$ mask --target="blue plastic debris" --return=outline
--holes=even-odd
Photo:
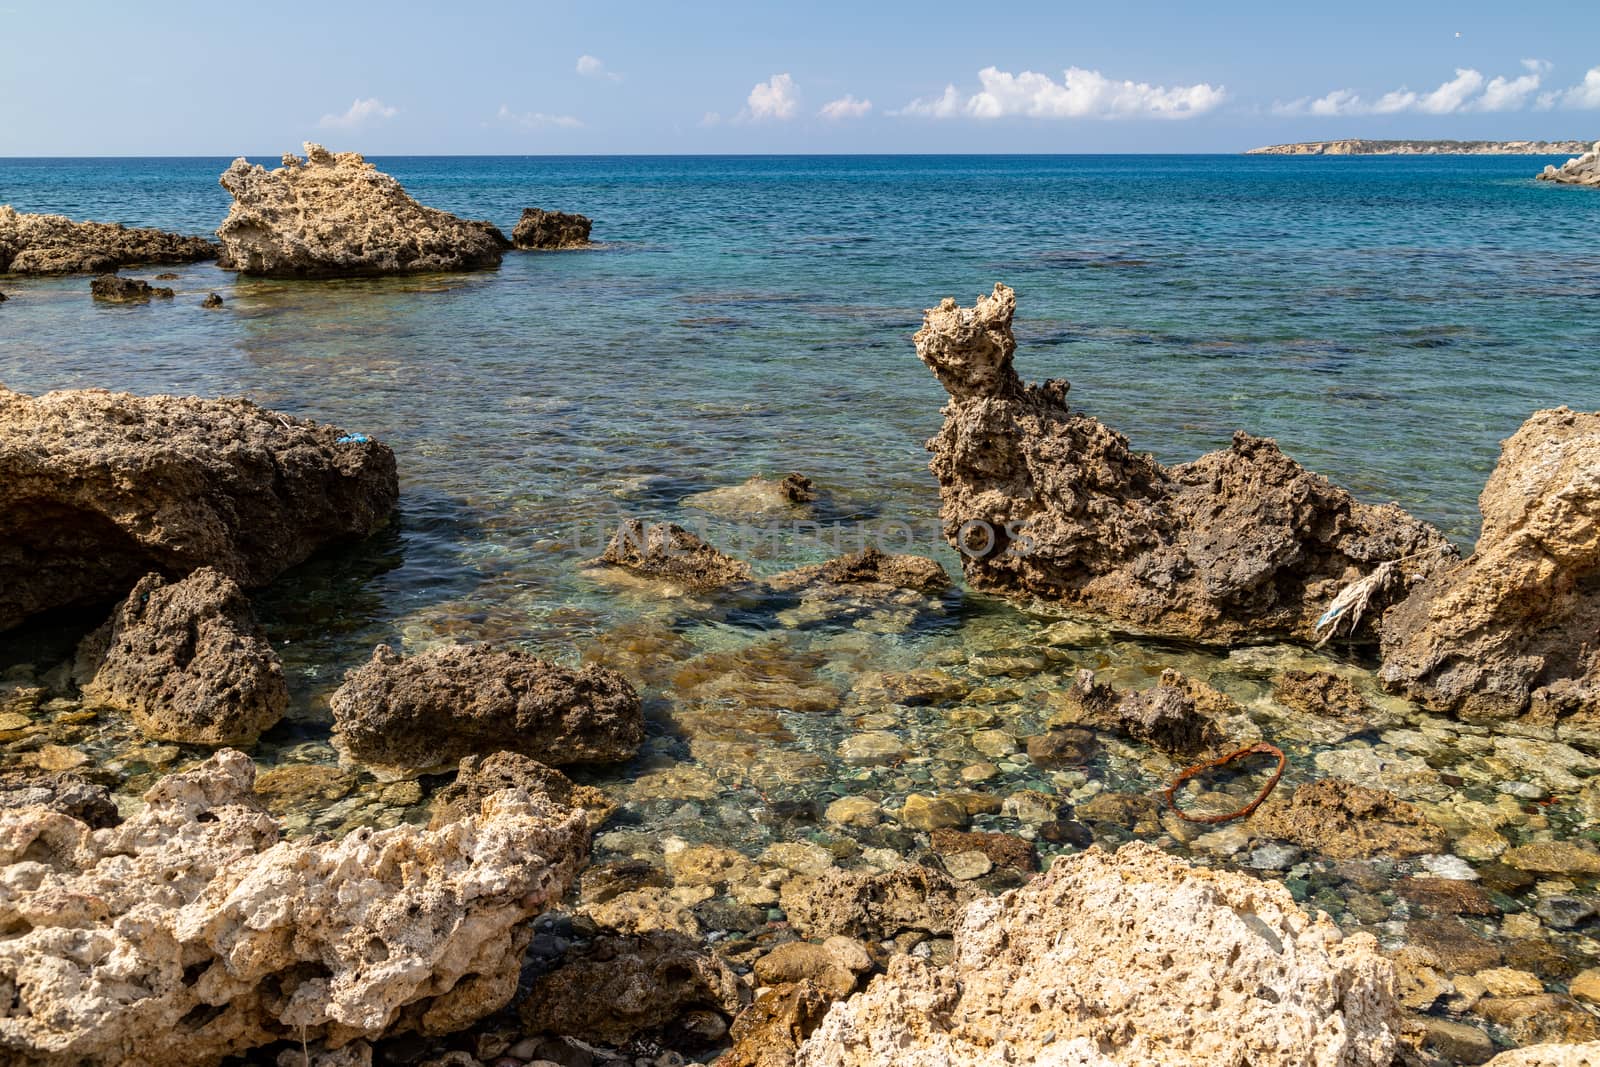
[[[371,440],[367,435],[358,433],[344,435],[337,439],[336,443],[340,444],[359,443],[367,443]]]

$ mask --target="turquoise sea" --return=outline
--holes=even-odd
[[[598,855],[648,853],[662,833],[727,843],[756,854],[776,840],[812,840],[848,865],[873,848],[915,854],[925,840],[902,827],[840,828],[819,818],[827,800],[865,795],[892,812],[909,792],[970,787],[998,798],[1024,789],[1082,806],[1103,790],[1149,795],[1173,768],[1115,744],[1085,767],[1045,772],[1019,750],[1081,666],[1121,686],[1146,685],[1163,666],[1178,666],[1228,692],[1292,757],[1288,783],[1335,772],[1391,787],[1445,821],[1440,804],[1501,802],[1507,764],[1484,764],[1485,740],[1379,696],[1361,662],[1289,649],[1209,651],[1140,642],[956,591],[928,611],[885,611],[823,625],[597,579],[582,568],[619,514],[691,523],[766,573],[831,555],[830,536],[788,527],[761,538],[687,499],[753,476],[805,472],[826,495],[807,517],[836,532],[846,549],[873,537],[958,565],[937,537],[938,494],[922,443],[938,429],[944,395],[912,350],[921,310],[950,295],[968,303],[1000,280],[1017,289],[1020,374],[1071,380],[1071,400],[1169,463],[1226,445],[1236,427],[1275,437],[1289,454],[1369,500],[1396,500],[1469,546],[1477,533],[1476,498],[1506,436],[1541,406],[1600,407],[1600,193],[1533,182],[1548,159],[1524,157],[890,156],[880,157],[374,158],[422,202],[509,228],[525,205],[587,213],[601,246],[588,252],[510,254],[497,272],[308,284],[241,279],[208,264],[176,268],[178,300],[124,308],[91,303],[87,278],[0,279],[0,382],[25,392],[96,386],[146,393],[236,394],[386,440],[398,454],[403,495],[397,524],[370,542],[308,562],[256,598],[290,675],[295,709],[255,752],[264,765],[331,762],[326,696],[382,640],[409,648],[475,638],[518,643],[571,663],[584,656],[617,665],[645,690],[652,737],[634,765],[590,775],[623,805]],[[226,214],[220,159],[0,160],[0,204],[205,234]],[[1275,674],[1297,664],[1345,672],[1405,731],[1333,734],[1295,719],[1271,697]],[[1405,904],[1355,892],[1331,866],[1293,854],[1287,877],[1341,921],[1396,939]],[[67,732],[132,794],[179,757],[109,721]],[[287,804],[296,825],[331,829],[426,815],[365,778],[344,799]],[[957,679],[955,706],[886,707],[878,674],[932,666]],[[1501,823],[1504,834],[1596,832],[1581,812],[1558,808]],[[871,730],[900,737],[906,751],[881,765],[843,758],[849,740]],[[52,665],[49,634],[0,637],[0,664]],[[972,816],[975,828],[1035,832],[996,803]],[[1093,832],[1111,843],[1133,832],[1105,822]],[[197,306],[213,290],[227,301],[221,313]]]

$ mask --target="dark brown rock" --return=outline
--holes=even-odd
[[[394,456],[386,446],[333,427],[270,412],[244,400],[130,396],[97,390],[65,391],[33,397],[0,388],[0,631],[44,609],[106,601],[123,596],[139,577],[153,570],[177,578],[201,566],[212,566],[247,588],[260,586],[325,545],[366,536],[387,521],[398,495]]]
[[[224,306],[223,298],[219,294],[212,292],[207,295],[201,302],[201,307],[208,309],[216,309]]]
[[[127,278],[114,274],[101,274],[91,282],[91,292],[94,299],[114,303],[146,303],[153,298],[170,299],[174,297],[174,290],[163,287],[153,287],[143,280]]]
[[[511,242],[515,248],[525,250],[555,250],[587,247],[590,243],[592,220],[580,214],[546,211],[535,208],[525,208],[513,230]]]
[[[667,523],[646,524],[638,520],[629,519],[622,522],[603,554],[594,562],[620,568],[644,577],[669,581],[697,589],[710,589],[751,580],[751,570],[747,564],[719,551],[692,533],[675,524]]]
[[[975,588],[1023,598],[1038,597],[1109,616],[1146,632],[1214,642],[1267,637],[1313,638],[1315,622],[1342,587],[1394,559],[1416,557],[1406,570],[1429,571],[1454,551],[1441,533],[1391,505],[1369,506],[1293,462],[1270,440],[1236,432],[1231,448],[1170,469],[1133,450],[1125,437],[1067,406],[1065,381],[1025,386],[1012,368],[1014,293],[1001,284],[971,310],[950,300],[926,312],[916,350],[951,396],[942,431],[928,443],[943,499],[942,519],[947,540],[961,552],[968,582]],[[1402,584],[1396,580],[1367,617],[1376,618]],[[1370,639],[1370,623],[1356,636]]]
[[[1075,728],[1051,729],[1043,734],[1027,737],[1026,749],[1031,761],[1041,767],[1053,767],[1082,765],[1099,749],[1099,742],[1091,731]]]
[[[1194,756],[1220,745],[1224,738],[1222,728],[1199,704],[1196,698],[1196,685],[1176,670],[1166,669],[1155,687],[1125,695],[1115,709],[1115,719],[1107,725],[1173,755]]]
[[[85,824],[93,830],[117,825],[122,819],[107,787],[89,782],[73,772],[46,773],[16,770],[0,771],[0,809],[28,807],[39,807],[64,814]]]
[[[1482,937],[1456,917],[1407,922],[1406,927],[1406,938],[1408,942],[1431,952],[1436,956],[1443,971],[1448,974],[1471,974],[1499,965],[1503,959],[1501,949],[1492,942]]]
[[[0,273],[34,274],[106,273],[130,266],[164,263],[186,263],[217,258],[217,244],[199,237],[187,237],[152,229],[128,228],[116,223],[76,222],[59,215],[18,213],[8,205],[0,207]]]
[[[151,739],[202,745],[247,747],[285,714],[289,697],[281,665],[240,586],[214,568],[203,567],[170,584],[157,573],[143,577],[102,627],[86,638],[79,647],[75,673],[86,704],[117,708],[130,714],[141,732]]]
[[[596,829],[616,808],[602,790],[591,786],[578,785],[561,772],[517,752],[503,751],[487,755],[470,755],[461,759],[455,780],[434,794],[431,802],[429,828],[433,829],[478,813],[483,801],[509,788],[519,788],[533,795],[543,795],[559,806],[584,810],[590,817],[590,829]]]
[[[350,672],[329,703],[334,716],[334,741],[343,754],[359,762],[409,771],[429,771],[452,765],[468,755],[515,752],[555,766],[622,761],[633,756],[644,736],[641,702],[631,685],[616,672],[593,666],[574,671],[514,649],[500,650],[481,644],[440,647],[406,658],[380,645],[366,665]]]
[[[603,935],[584,948],[572,950],[554,969],[536,979],[518,1008],[523,1024],[530,1032],[555,1034],[591,1042],[619,1044],[667,1026],[689,1011],[710,1008],[730,1018],[737,1015],[748,999],[746,987],[733,972],[695,940],[671,931],[653,931],[635,936]]]
[[[950,935],[959,909],[974,896],[974,891],[929,868],[907,864],[887,872],[831,870],[816,878],[793,878],[780,889],[780,903],[791,925],[805,938],[817,941],[837,934],[870,941],[882,941],[911,930],[936,935]]]
[[[1279,677],[1274,689],[1274,698],[1287,707],[1306,715],[1339,719],[1354,722],[1365,721],[1371,709],[1358,688],[1350,680],[1328,672],[1313,672],[1290,670]]]
[[[1481,887],[1472,882],[1434,877],[1412,876],[1402,880],[1397,887],[1401,896],[1426,912],[1438,916],[1454,915],[1495,916],[1501,914],[1501,910]]]
[[[1253,815],[1247,826],[1257,835],[1291,842],[1334,860],[1381,855],[1396,857],[1439,852],[1449,839],[1443,830],[1426,820],[1418,810],[1386,790],[1363,787],[1341,779],[1329,778],[1301,785],[1287,798],[1282,788],[1274,792]]]
[[[1503,446],[1500,459],[1481,496],[1482,532],[1473,554],[1462,563],[1436,571],[1384,619],[1381,678],[1385,686],[1429,707],[1473,722],[1520,718],[1537,707],[1539,724],[1570,729],[1567,721],[1576,718],[1582,740],[1600,741],[1600,666],[1595,659],[1600,626],[1600,414],[1558,409],[1535,412]]]
[[[942,855],[952,855],[972,851],[981,852],[997,867],[1007,867],[1024,872],[1036,871],[1039,865],[1038,855],[1032,843],[1016,835],[991,832],[969,832],[946,828],[936,828],[929,833],[933,850]]]
[[[1150,795],[1104,791],[1076,805],[1075,813],[1079,819],[1097,822],[1105,822],[1126,829],[1142,833],[1159,831],[1160,804]]]
[[[838,557],[823,563],[794,569],[775,576],[767,582],[774,588],[785,590],[811,586],[872,587],[899,589],[930,594],[942,593],[952,584],[942,565],[928,558],[909,554],[888,554],[875,547],[868,547],[862,551]]]

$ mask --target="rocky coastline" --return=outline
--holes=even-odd
[[[1600,141],[1590,146],[1578,146],[1572,150],[1579,153],[1560,167],[1549,165],[1536,177],[1540,180],[1560,184],[1568,184],[1595,187],[1600,187]]]
[[[1471,140],[1391,140],[1343,139],[1270,145],[1247,150],[1246,155],[1555,155],[1586,151],[1588,141],[1549,141],[1527,140],[1495,141]]]
[[[283,660],[250,601],[291,567],[384,529],[401,497],[396,454],[381,441],[233,399],[0,391],[0,629],[88,616],[64,661],[14,667],[0,681],[0,1053],[21,1067],[251,1063],[444,1067],[679,1067],[690,1060],[732,1067],[1037,1063],[1335,1065],[1558,1064],[1600,1053],[1600,968],[1588,933],[1600,912],[1600,852],[1575,828],[1600,811],[1596,583],[1600,581],[1600,413],[1540,410],[1508,441],[1482,495],[1483,536],[1464,558],[1440,532],[1394,505],[1369,505],[1242,430],[1226,450],[1167,467],[1068,401],[1066,382],[1025,383],[1014,368],[1016,293],[1000,284],[969,308],[949,299],[926,311],[914,350],[950,396],[929,462],[968,590],[1039,611],[1028,641],[975,644],[898,672],[862,668],[873,636],[935,622],[960,590],[937,560],[870,549],[771,574],[675,524],[631,519],[581,572],[600,587],[653,603],[653,629],[596,635],[561,663],[504,643],[380,646],[327,693],[324,727],[339,760],[277,759],[294,710]],[[276,172],[238,165],[223,257],[236,268],[289,277],[488,267],[509,242],[490,227],[425,209],[358,156],[309,150]],[[774,513],[817,504],[812,479],[793,475],[698,493],[697,507]],[[763,630],[821,634],[809,650],[768,641],[697,650],[677,631],[690,612]],[[851,775],[844,793],[820,792],[826,758],[779,744],[831,717],[852,724],[831,760]],[[1171,665],[1139,674],[1116,663],[1127,633],[1172,641]],[[353,230],[320,245],[289,205],[326,196]],[[712,811],[749,831],[775,826],[759,852],[701,837]],[[739,807],[707,769],[793,787]],[[1199,676],[1194,647],[1225,657],[1239,677]],[[816,647],[846,650],[851,671],[824,673]],[[1285,779],[1242,764],[1270,749]]]

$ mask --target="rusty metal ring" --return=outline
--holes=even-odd
[[[1167,787],[1158,793],[1172,812],[1180,818],[1190,822],[1208,824],[1220,824],[1250,815],[1271,793],[1287,767],[1287,759],[1282,750],[1267,742],[1263,741],[1207,762],[1188,767]],[[1276,756],[1279,765],[1254,800],[1233,812],[1217,815],[1197,815],[1184,812],[1177,806],[1174,796],[1175,791],[1184,784],[1205,771],[1223,766],[1252,754],[1267,754]]]

